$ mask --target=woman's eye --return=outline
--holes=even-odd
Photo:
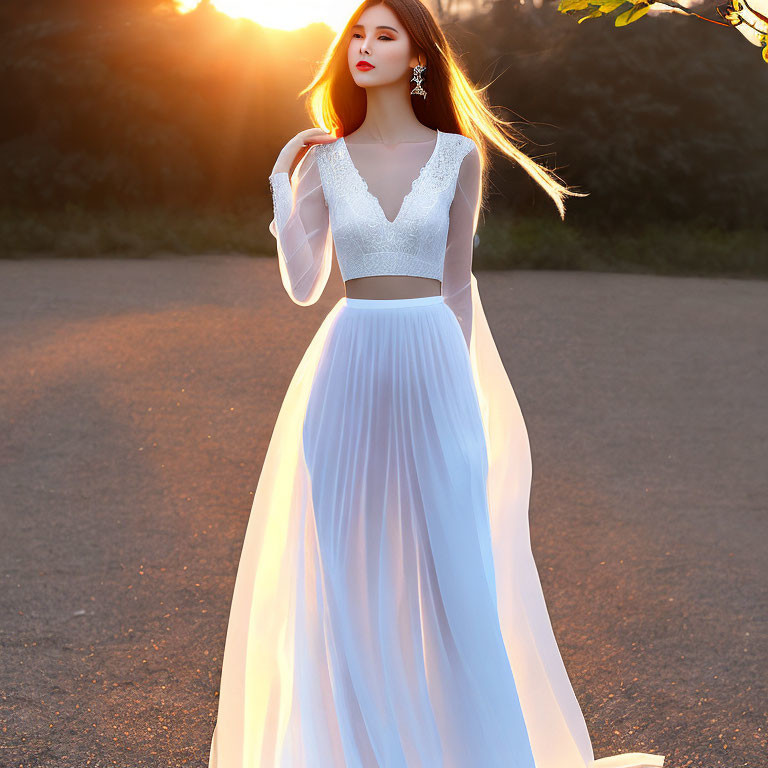
[[[390,40],[394,39],[386,35],[380,35],[378,39]],[[360,37],[360,33],[353,33],[352,36],[353,40],[356,37]]]

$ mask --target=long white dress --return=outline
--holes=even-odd
[[[664,756],[630,752],[595,760],[587,727],[556,644],[531,549],[528,522],[532,461],[525,423],[487,323],[472,270],[472,245],[478,217],[480,162],[475,142],[461,134],[438,131],[436,141],[394,146],[349,144],[342,139],[310,149],[294,171],[270,176],[275,215],[269,229],[276,238],[280,273],[285,289],[297,305],[314,304],[325,287],[335,253],[344,279],[373,274],[442,274],[442,295],[402,300],[340,299],[323,321],[296,370],[279,412],[256,489],[239,563],[224,650],[217,722],[212,739],[208,768],[650,768],[664,765]]]

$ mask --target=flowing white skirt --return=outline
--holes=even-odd
[[[473,275],[473,333],[469,353],[456,317],[440,296],[392,300],[341,299],[326,317],[294,375],[279,414],[258,483],[239,564],[224,651],[218,717],[211,744],[208,768],[609,768],[649,768],[663,765],[663,756],[627,753],[595,761],[586,726],[557,648],[530,548],[527,514],[531,475],[530,451],[524,421],[488,328]]]

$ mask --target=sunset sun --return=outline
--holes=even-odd
[[[265,3],[261,0],[211,0],[210,4],[222,13],[233,18],[247,19],[266,27],[287,30],[299,29],[312,23],[323,22],[334,30],[340,28],[359,4],[358,0],[294,0],[290,2],[272,3]],[[175,0],[179,13],[189,13],[199,5],[201,0]]]

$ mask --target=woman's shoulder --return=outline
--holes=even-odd
[[[479,154],[476,142],[470,137],[460,133],[443,132],[460,157],[463,158],[474,150],[476,150],[476,154]]]
[[[328,151],[332,148],[338,146],[341,140],[341,136],[332,141],[320,142],[311,145],[308,151],[316,154],[320,154]]]
[[[451,140],[455,141],[460,144],[467,146],[476,146],[475,142],[471,137],[461,133],[456,133],[452,132],[440,131],[447,137],[451,137]]]
[[[319,142],[311,145],[305,154],[306,162],[312,165],[317,165],[321,167],[325,165],[329,162],[326,158],[337,157],[340,150],[340,146],[341,136],[333,141]]]

